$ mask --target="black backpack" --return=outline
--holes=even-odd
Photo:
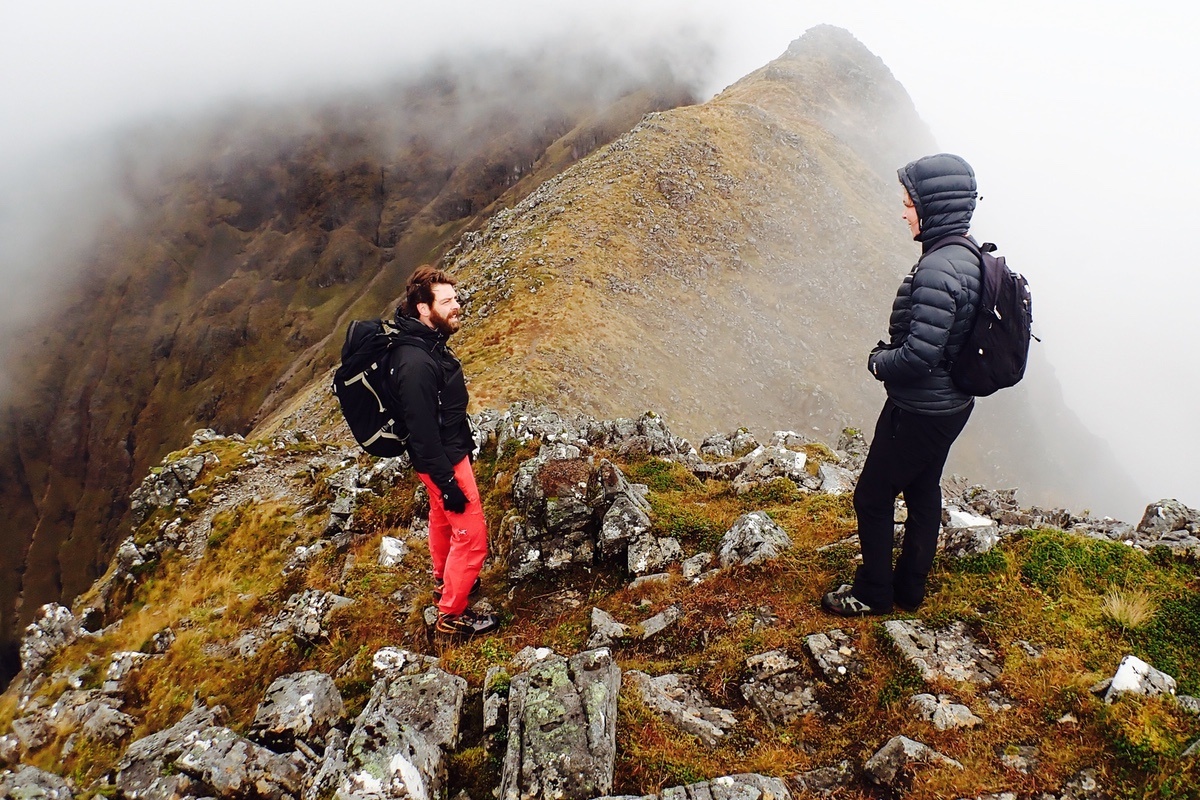
[[[1022,378],[1026,368],[1032,334],[1032,298],[1026,279],[1009,268],[1003,256],[993,256],[996,246],[990,242],[978,245],[966,236],[950,236],[941,240],[934,249],[951,244],[959,244],[968,248],[981,259],[982,297],[970,334],[954,361],[949,364],[949,374],[954,383],[961,391],[974,396],[989,396],[1000,389],[1016,385]]]
[[[353,320],[348,327],[341,355],[341,364],[335,372],[332,388],[354,437],[367,453],[380,457],[396,457],[407,453],[408,432],[399,413],[389,407],[388,399],[393,394],[386,388],[388,355],[393,347],[405,344],[407,338],[392,321],[372,320]]]

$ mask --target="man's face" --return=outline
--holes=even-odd
[[[461,326],[460,309],[455,288],[448,284],[434,283],[431,287],[434,300],[432,306],[418,304],[418,311],[428,308],[428,315],[421,314],[421,322],[448,336],[457,331]]]
[[[904,209],[902,217],[908,224],[912,236],[915,240],[920,231],[920,225],[918,215],[912,200],[907,191],[902,191],[902,198]]]

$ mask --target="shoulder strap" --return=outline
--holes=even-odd
[[[982,245],[977,244],[974,240],[969,237],[955,234],[944,237],[938,240],[925,254],[931,253],[946,246],[957,244],[967,248],[978,257],[981,257],[983,252],[991,252],[995,250],[996,246],[989,242]]]

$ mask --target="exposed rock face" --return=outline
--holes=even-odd
[[[918,763],[944,765],[964,769],[960,763],[936,751],[924,744],[903,736],[896,736],[891,739],[864,764],[864,772],[870,781],[878,785],[885,786],[894,785],[902,770],[911,764]]]
[[[593,607],[591,615],[590,629],[591,633],[588,642],[588,647],[592,649],[611,646],[615,642],[625,639],[630,635],[630,629],[627,625],[620,623],[613,617],[601,609]]]
[[[905,658],[920,670],[926,681],[946,679],[989,685],[1000,673],[1000,668],[992,659],[992,654],[979,646],[961,622],[953,622],[945,629],[931,630],[918,620],[889,620],[883,623],[887,633]]]
[[[191,790],[195,793],[212,793],[221,798],[261,798],[265,800],[298,800],[302,793],[304,773],[294,761],[243,738],[227,728],[211,726],[189,734],[179,744],[179,752],[174,761],[175,768],[193,778],[198,786]]]
[[[69,609],[56,603],[51,603],[42,606],[33,622],[28,626],[20,647],[20,657],[22,668],[27,676],[32,676],[40,670],[42,666],[64,648],[84,634],[84,630]]]
[[[688,675],[670,674],[654,677],[633,669],[625,674],[625,678],[638,694],[646,706],[685,732],[697,737],[707,746],[715,746],[721,742],[728,731],[736,725],[737,719],[731,711],[711,705],[696,686],[694,678]]]
[[[189,742],[194,742],[199,732],[216,725],[225,712],[220,707],[213,709],[200,706],[195,708],[173,726],[139,740],[130,745],[118,763],[115,783],[119,791],[127,797],[160,797],[183,796],[200,792],[191,776],[175,770],[171,766]]]
[[[1147,506],[1143,517],[1137,527],[1138,532],[1159,537],[1172,532],[1185,531],[1193,533],[1200,532],[1200,511],[1188,507],[1176,500],[1164,499]]]
[[[413,800],[432,800],[444,795],[446,780],[445,754],[457,744],[461,714],[467,687],[465,680],[434,667],[422,671],[422,658],[409,659],[411,665],[386,675],[373,687],[371,699],[356,723],[345,747],[345,770],[336,781],[338,788],[335,797],[345,800],[387,800],[405,798]],[[334,783],[331,776],[323,780]]]
[[[607,794],[612,787],[615,752],[617,702],[622,673],[607,649],[589,650],[567,659],[552,654],[534,664],[527,672],[514,677],[510,686],[508,746],[501,781],[499,800],[524,800],[528,798],[557,798],[561,800],[585,800]]]
[[[513,482],[514,503],[521,516],[512,521],[512,554],[510,562],[510,577],[514,580],[526,578],[542,569],[555,570],[574,564],[589,565],[594,561],[595,534],[593,522],[594,511],[588,491],[593,472],[591,460],[582,456],[579,448],[573,445],[544,445],[538,456],[523,463],[518,470]]]
[[[821,796],[831,796],[853,780],[853,772],[850,762],[843,760],[838,764],[807,771],[796,776],[796,780],[800,786],[808,791]]]
[[[206,461],[203,455],[187,456],[171,461],[164,461],[160,468],[152,470],[130,497],[130,509],[135,525],[140,525],[155,508],[169,507],[186,498],[202,471]]]
[[[290,750],[297,739],[314,746],[323,741],[331,728],[342,721],[345,711],[341,695],[330,676],[315,670],[278,677],[268,688],[264,701],[257,708],[251,728],[251,737],[279,753]]]
[[[154,656],[139,652],[119,652],[112,654],[109,665],[106,671],[103,686],[103,691],[117,693],[123,691],[128,677],[139,667]]]
[[[718,556],[722,569],[737,565],[751,565],[775,559],[783,552],[791,548],[793,543],[787,533],[765,513],[757,511],[745,514],[738,518],[721,540]]]
[[[283,610],[274,618],[243,634],[233,642],[234,649],[244,657],[253,657],[270,638],[279,635],[292,635],[307,641],[317,641],[328,638],[329,632],[327,625],[328,616],[335,610],[353,602],[348,598],[319,590],[309,589],[294,595],[288,599]]]

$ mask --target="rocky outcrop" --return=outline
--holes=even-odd
[[[756,511],[745,514],[738,518],[730,529],[722,538],[719,549],[718,556],[721,567],[726,568],[736,565],[753,565],[778,558],[783,552],[791,548],[793,544],[788,534],[765,513]]]
[[[20,646],[20,657],[22,668],[27,676],[33,676],[51,659],[65,647],[86,633],[79,622],[68,608],[54,603],[43,605],[34,620],[27,628]]]
[[[205,455],[182,456],[172,460],[164,460],[161,466],[152,469],[138,488],[134,490],[130,497],[130,509],[135,525],[140,525],[155,509],[175,506],[181,503],[186,503],[188,493],[194,486],[206,463]]]
[[[914,764],[927,764],[952,767],[961,770],[962,764],[936,751],[924,744],[904,736],[896,736],[891,739],[864,764],[864,774],[872,783],[882,786],[894,786],[903,770]]]
[[[562,800],[584,800],[608,794],[611,789],[615,762],[617,702],[622,674],[608,649],[589,650],[568,658],[550,653],[512,680],[509,695],[508,743],[501,780],[499,800],[524,800],[528,798],[558,798]]]
[[[909,704],[921,719],[928,720],[940,731],[957,728],[972,727],[980,724],[984,721],[977,716],[965,705],[954,702],[953,698],[946,695],[935,695],[923,693],[910,697]]]
[[[59,776],[29,765],[19,765],[13,772],[0,772],[0,797],[16,800],[74,800],[75,794],[70,783]]]
[[[778,778],[752,773],[746,773],[721,777],[688,785],[665,788],[660,794],[639,796],[635,795],[607,796],[596,800],[791,800],[792,796],[786,784]]]

